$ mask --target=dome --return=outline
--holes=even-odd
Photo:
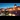
[[[16,6],[16,4],[13,5]]]

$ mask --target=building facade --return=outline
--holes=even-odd
[[[8,10],[11,14],[15,14],[16,16],[20,16],[20,6],[16,6],[16,3],[13,8],[8,8]]]

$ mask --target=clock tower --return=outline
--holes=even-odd
[[[13,10],[15,10],[16,6],[16,4],[14,4]]]
[[[16,4],[14,4],[14,7],[16,7]]]

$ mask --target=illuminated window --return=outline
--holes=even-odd
[[[12,11],[12,9],[9,9],[9,11]]]
[[[17,9],[20,10],[20,8]]]
[[[14,8],[13,10],[15,10]]]

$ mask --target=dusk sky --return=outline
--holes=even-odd
[[[10,7],[8,8],[14,7],[14,5],[15,3],[4,3],[0,3],[0,8],[7,8]],[[20,6],[20,3],[16,3],[16,5],[19,6]]]

